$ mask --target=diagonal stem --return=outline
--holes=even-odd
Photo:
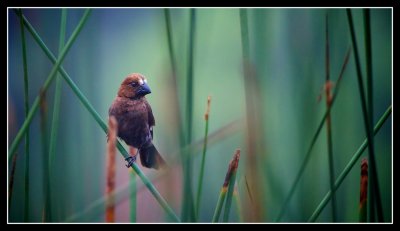
[[[84,106],[89,112],[105,133],[107,132],[107,126],[100,116],[80,90],[72,80],[64,69],[65,68],[59,67],[61,75],[78,98]],[[180,220],[169,205],[167,203],[154,186],[143,173],[135,162],[132,167],[144,184],[149,190],[162,207],[174,221],[180,222]],[[29,23],[24,16],[24,23],[28,30],[39,45],[52,63],[58,63],[58,61],[52,53],[43,42],[42,40],[30,23]],[[128,152],[123,148],[122,144],[118,141],[117,143],[117,147],[124,158],[129,157]]]
[[[342,172],[337,179],[334,186],[333,190],[336,191],[344,180],[350,171],[354,166],[368,145],[368,138],[364,140],[362,144],[353,156]],[[332,191],[329,191],[325,196],[311,216],[308,221],[310,222],[314,222],[332,197]],[[384,123],[389,117],[392,111],[392,106],[390,105],[383,115],[381,117],[375,126],[374,131],[374,135],[376,135]]]
[[[56,75],[57,71],[69,50],[73,44],[83,27],[87,20],[91,10],[90,9],[86,9],[78,25],[72,34],[70,38],[61,53],[59,59],[55,63],[51,71],[42,87],[42,91],[46,91],[50,84],[54,79]],[[11,159],[15,152],[23,136],[26,132],[33,118],[39,107],[39,96],[37,96],[24,122],[16,136],[9,149],[8,158]],[[23,17],[25,26],[27,21],[25,17]],[[41,41],[41,46],[45,44]]]

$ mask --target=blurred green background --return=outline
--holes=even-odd
[[[351,43],[345,9],[248,9],[250,58],[255,70],[260,97],[257,101],[258,115],[263,136],[259,137],[264,147],[262,167],[264,189],[263,194],[264,222],[274,222],[297,174],[313,135],[326,109],[325,100],[317,101],[325,82],[325,14],[329,15],[331,79],[336,82],[345,54]],[[180,118],[186,124],[185,111],[187,106],[186,89],[189,43],[189,9],[171,9],[172,36],[177,68],[177,87],[171,87],[172,75],[164,13],[163,9],[93,9],[87,22],[63,62],[63,67],[106,122],[108,110],[121,82],[129,73],[138,72],[146,76],[153,93],[147,96],[156,120],[154,143],[176,172],[168,181],[153,170],[143,169],[151,177],[158,177],[155,184],[179,216],[181,209],[183,180],[179,155],[179,139],[178,114],[170,105],[178,103],[181,113]],[[211,220],[228,165],[235,149],[240,148],[242,152],[237,178],[244,214],[251,204],[245,182],[247,153],[245,120],[246,114],[239,9],[196,9],[196,27],[194,33],[193,62],[193,96],[192,139],[195,143],[204,137],[204,114],[208,94],[212,96],[209,135],[227,125],[231,128],[208,146],[205,167],[204,183],[199,221],[207,223]],[[75,214],[83,211],[105,195],[106,171],[106,135],[63,80],[59,129],[56,157],[52,176],[55,180],[51,190],[54,221],[64,221]],[[336,178],[366,137],[357,82],[354,58],[352,54],[343,78],[338,96],[331,112],[332,119],[333,151]],[[392,87],[392,9],[371,9],[371,18],[374,110],[374,125],[391,103]],[[324,127],[313,150],[309,164],[283,217],[282,222],[306,222],[329,188],[329,179],[326,128]],[[20,23],[16,14],[9,8],[8,25],[8,132],[10,145],[24,120],[24,92]],[[391,116],[375,137],[375,152],[385,221],[392,221],[392,147]],[[43,167],[39,112],[30,126],[30,221],[41,222],[44,197],[42,185]],[[356,164],[337,191],[338,222],[357,222],[360,186],[360,165]],[[53,53],[58,55],[58,47],[61,9],[23,9],[24,14]],[[26,35],[30,105],[34,100],[53,66],[29,33],[25,31]],[[9,222],[24,222],[24,146],[22,141],[18,149],[13,192],[9,214]],[[159,222],[168,221],[162,209],[145,187],[138,192],[137,222]],[[366,75],[362,9],[352,9],[363,75]],[[116,222],[129,222],[129,191],[124,192],[117,198]],[[68,9],[66,42],[82,16],[84,9]],[[121,155],[117,156],[117,188],[126,185],[129,180],[129,174]],[[201,149],[191,153],[193,170],[192,182],[193,192],[197,192],[197,182],[201,157]],[[81,222],[104,222],[105,206],[75,220]],[[51,123],[55,81],[47,92],[49,130]],[[331,222],[330,202],[316,221]],[[230,222],[240,221],[233,205]],[[177,103],[174,95],[176,90],[179,96]],[[143,186],[138,179],[138,188]]]

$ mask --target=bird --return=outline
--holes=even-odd
[[[109,117],[113,116],[116,120],[118,125],[117,136],[123,140],[128,145],[137,149],[139,154],[142,166],[149,168],[159,169],[166,166],[166,162],[153,144],[153,128],[155,125],[155,120],[152,109],[145,96],[151,93],[151,90],[148,84],[145,76],[139,73],[132,73],[127,76],[120,85],[118,92],[109,109]],[[128,168],[131,167],[136,160],[137,155],[126,158]]]

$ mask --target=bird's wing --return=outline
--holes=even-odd
[[[150,105],[147,101],[146,99],[145,104],[147,109],[148,115],[148,122],[150,130],[150,132],[153,139],[153,128],[155,125],[155,121],[154,116],[152,112],[152,109]]]

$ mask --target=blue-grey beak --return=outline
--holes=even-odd
[[[137,92],[138,94],[143,96],[151,93],[151,89],[150,88],[147,84],[148,83],[144,83],[144,84],[140,86]]]

